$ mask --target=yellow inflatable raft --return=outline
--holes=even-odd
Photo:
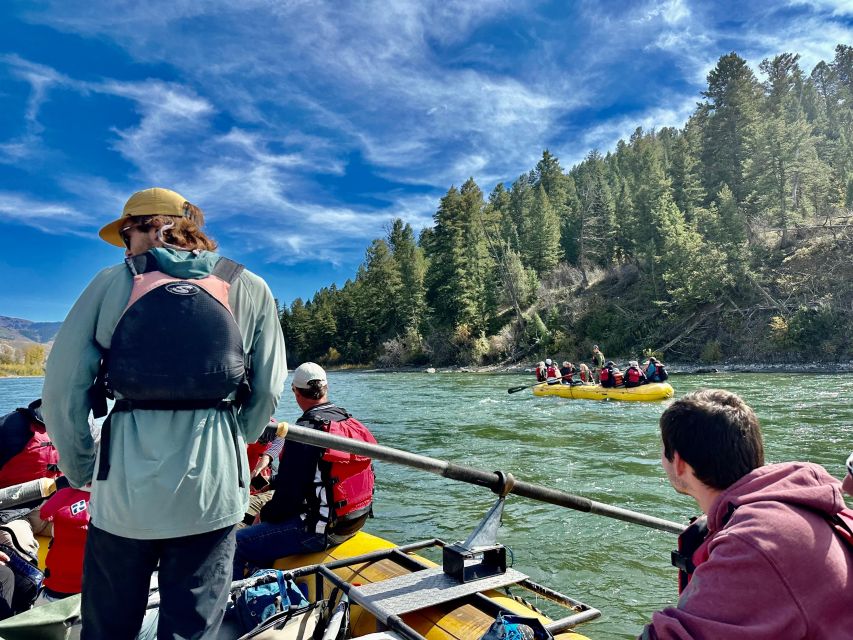
[[[554,396],[571,399],[608,400],[633,401],[658,401],[673,397],[674,391],[669,383],[651,383],[631,388],[605,388],[599,385],[578,385],[550,384],[544,383],[533,387],[533,394],[537,396]]]

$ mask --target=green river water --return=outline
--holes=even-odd
[[[525,481],[543,484],[600,501],[683,523],[698,511],[694,501],[672,491],[661,469],[657,421],[667,403],[624,403],[535,398],[529,390],[509,395],[506,388],[532,382],[532,376],[514,375],[343,372],[330,374],[330,397],[368,425],[380,443],[433,457],[492,470],[508,470]],[[677,600],[675,571],[668,562],[675,536],[595,515],[585,514],[510,496],[499,538],[512,550],[515,566],[536,580],[601,610],[602,617],[577,629],[594,639],[633,638],[653,611]],[[677,395],[702,387],[722,387],[741,394],[756,410],[763,425],[767,462],[806,460],[823,464],[833,476],[842,477],[843,463],[853,446],[853,375],[715,374],[671,377]],[[376,518],[368,522],[367,531],[403,543],[437,536],[449,541],[464,539],[494,499],[490,491],[380,462],[377,466]],[[0,379],[0,415],[40,395],[42,378]],[[275,416],[293,422],[300,412],[287,391]]]

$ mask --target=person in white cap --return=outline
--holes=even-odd
[[[256,441],[274,413],[286,373],[285,350],[275,302],[265,281],[215,252],[216,243],[201,230],[205,220],[201,209],[170,189],[152,188],[132,194],[120,217],[100,229],[101,239],[124,250],[125,262],[98,273],[73,307],[59,331],[47,363],[43,395],[43,411],[52,440],[60,455],[59,466],[74,488],[91,484],[90,522],[84,560],[82,592],[82,639],[135,639],[145,614],[151,574],[159,568],[160,601],[158,639],[216,637],[229,592],[235,540],[234,525],[242,520],[248,503],[249,472],[244,443]],[[106,395],[116,401],[102,428],[100,445],[96,450],[87,419],[90,413],[106,413]]]
[[[630,388],[639,386],[647,382],[645,374],[642,369],[641,369],[637,360],[629,360],[629,365],[624,374],[624,384],[626,388]]]
[[[292,554],[321,551],[348,540],[361,529],[372,512],[374,477],[370,458],[316,447],[288,440],[281,459],[278,473],[273,482],[275,492],[271,500],[262,508],[257,523],[237,532],[237,547],[234,564],[234,579],[243,578],[247,571],[270,566],[278,558]],[[293,373],[291,387],[296,403],[303,412],[295,424],[371,443],[376,442],[367,428],[346,411],[328,400],[328,385],[326,373],[320,365],[310,362],[300,365]],[[286,431],[279,422],[279,435]]]

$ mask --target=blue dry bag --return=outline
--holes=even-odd
[[[307,600],[294,582],[289,579],[285,579],[282,571],[274,569],[263,569],[254,573],[251,578],[269,577],[270,580],[243,589],[236,601],[236,614],[244,632],[249,632],[275,614],[287,610],[292,607],[300,607],[309,604]]]
[[[510,614],[500,613],[497,618],[480,640],[554,640],[552,635],[537,618]]]

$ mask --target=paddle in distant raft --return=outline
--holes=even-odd
[[[513,387],[508,389],[508,393],[512,394],[520,391],[541,385],[551,385],[560,384],[561,378],[557,378],[553,379],[549,379],[545,381],[537,382],[532,384]]]

